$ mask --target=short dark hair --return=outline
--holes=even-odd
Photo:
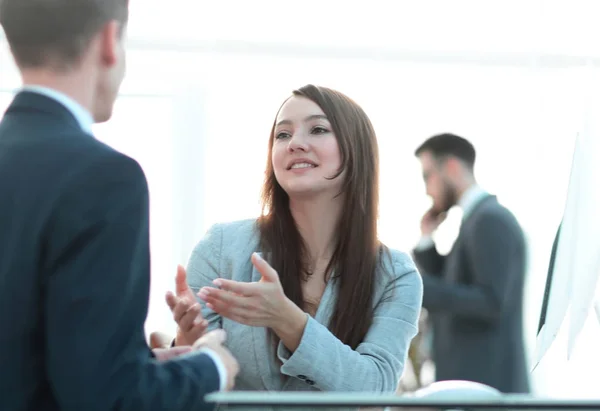
[[[466,139],[457,135],[449,133],[443,133],[431,137],[421,144],[415,151],[415,156],[419,157],[422,153],[427,152],[431,153],[434,158],[439,159],[450,157],[455,157],[462,161],[472,170],[473,170],[476,158],[476,152],[474,146]]]
[[[121,27],[126,25],[128,18],[128,6],[129,0],[0,0],[0,24],[3,28],[9,45],[16,62],[20,68],[38,68],[48,65],[58,68],[64,69],[77,62],[83,54],[93,38],[106,23],[115,20],[121,23]]]

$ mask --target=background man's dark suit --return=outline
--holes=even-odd
[[[203,394],[218,389],[219,377],[214,362],[206,355],[188,355],[163,364],[154,360],[145,340],[143,327],[148,308],[149,278],[148,191],[144,173],[135,161],[115,151],[82,131],[76,120],[66,108],[48,97],[25,91],[16,96],[0,125],[0,322],[0,410],[63,410],[82,411],[103,410],[202,410],[212,408],[203,403]]]
[[[428,310],[432,322],[434,337],[433,355],[436,366],[436,380],[460,379],[484,383],[505,392],[529,392],[529,386],[523,339],[523,291],[525,272],[526,248],[522,229],[512,214],[497,202],[496,196],[487,196],[480,201],[462,223],[459,235],[448,256],[441,256],[434,247],[414,252],[414,257],[423,274],[424,288],[424,307]]]

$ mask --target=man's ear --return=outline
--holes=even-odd
[[[121,40],[120,26],[118,22],[113,20],[114,21],[107,22],[103,27],[100,33],[100,43],[101,59],[106,66],[111,67],[115,65],[117,60],[119,43]]]
[[[446,169],[450,174],[455,175],[459,172],[462,166],[462,164],[460,160],[455,157],[449,156],[445,161],[445,165]]]

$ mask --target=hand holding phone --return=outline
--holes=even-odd
[[[433,233],[446,218],[447,216],[447,212],[438,210],[440,209],[432,207],[426,212],[422,218],[421,223],[421,232],[422,236],[429,236],[433,234]]]

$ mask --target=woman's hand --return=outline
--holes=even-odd
[[[249,283],[222,279],[218,278],[212,282],[219,288],[203,287],[198,294],[208,307],[222,316],[245,325],[265,327],[269,327],[276,331],[286,327],[290,322],[301,317],[305,323],[305,315],[299,307],[286,297],[280,282],[278,274],[268,263],[255,253],[252,257],[251,261],[261,275],[261,281]]]
[[[208,325],[207,321],[202,317],[200,304],[196,300],[194,293],[188,286],[186,272],[182,266],[178,266],[176,278],[176,294],[167,291],[166,300],[173,314],[174,319],[178,325],[177,334],[175,340],[175,346],[184,346],[191,345],[205,334]]]

